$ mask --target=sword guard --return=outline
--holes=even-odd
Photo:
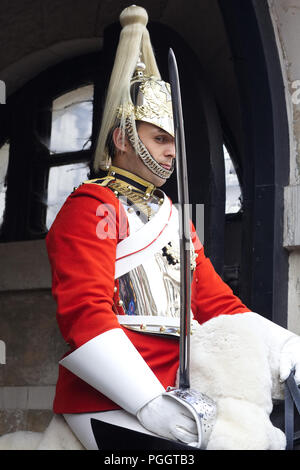
[[[193,444],[193,446],[202,449],[206,449],[209,439],[217,417],[217,407],[215,402],[208,396],[198,391],[189,388],[185,389],[179,388],[168,387],[164,395],[174,399],[185,406],[192,414],[196,422],[198,431],[198,441]]]

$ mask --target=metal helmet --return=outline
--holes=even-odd
[[[148,16],[145,9],[134,5],[125,9],[120,16],[120,20],[123,27],[121,33],[107,95],[94,163],[95,170],[100,168],[108,169],[111,163],[111,139],[113,130],[117,127],[121,128],[124,136],[126,135],[137,154],[148,168],[156,175],[165,179],[169,178],[175,166],[168,170],[161,166],[150,153],[139,137],[136,124],[137,121],[147,122],[160,128],[174,136],[172,105],[170,85],[161,79],[154,55],[148,31],[146,27]]]

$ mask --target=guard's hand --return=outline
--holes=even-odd
[[[198,436],[197,425],[192,415],[187,408],[183,405],[165,395],[161,395],[150,402],[138,411],[137,417],[141,424],[150,431],[162,437],[172,440],[177,440],[189,444],[197,442]]]
[[[295,380],[298,386],[300,383],[300,336],[291,336],[283,346],[281,351],[280,358],[280,380],[283,382],[288,378],[292,369],[295,369]]]
[[[284,382],[289,376],[292,370],[295,369],[295,380],[298,385],[300,384],[300,336],[299,336],[254,312],[248,312],[241,314],[241,318],[249,322],[249,328],[253,328],[257,332],[268,347],[270,357],[276,366],[276,377],[279,377],[280,382]]]

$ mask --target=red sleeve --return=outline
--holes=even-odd
[[[127,219],[124,210],[110,189],[94,184],[84,184],[70,195],[60,211],[49,232],[46,239],[47,249],[52,271],[52,291],[57,304],[57,320],[63,337],[73,350],[94,337],[110,329],[121,327],[113,311],[115,256],[116,252],[116,246],[121,237],[126,235],[118,233],[121,229],[119,221],[126,219],[126,230],[128,230]],[[123,211],[123,219],[119,217],[119,211]]]
[[[239,298],[234,295],[231,289],[221,278],[216,272],[210,260],[205,256],[204,249],[196,233],[193,224],[191,229],[192,239],[197,255],[196,264],[196,268],[193,275],[191,299],[191,306],[195,319],[202,323],[212,318],[222,314],[230,314],[241,313],[250,311],[241,301]]]

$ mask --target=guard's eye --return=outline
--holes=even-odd
[[[155,140],[160,143],[162,143],[166,142],[166,137],[163,135],[159,135],[155,137]]]

